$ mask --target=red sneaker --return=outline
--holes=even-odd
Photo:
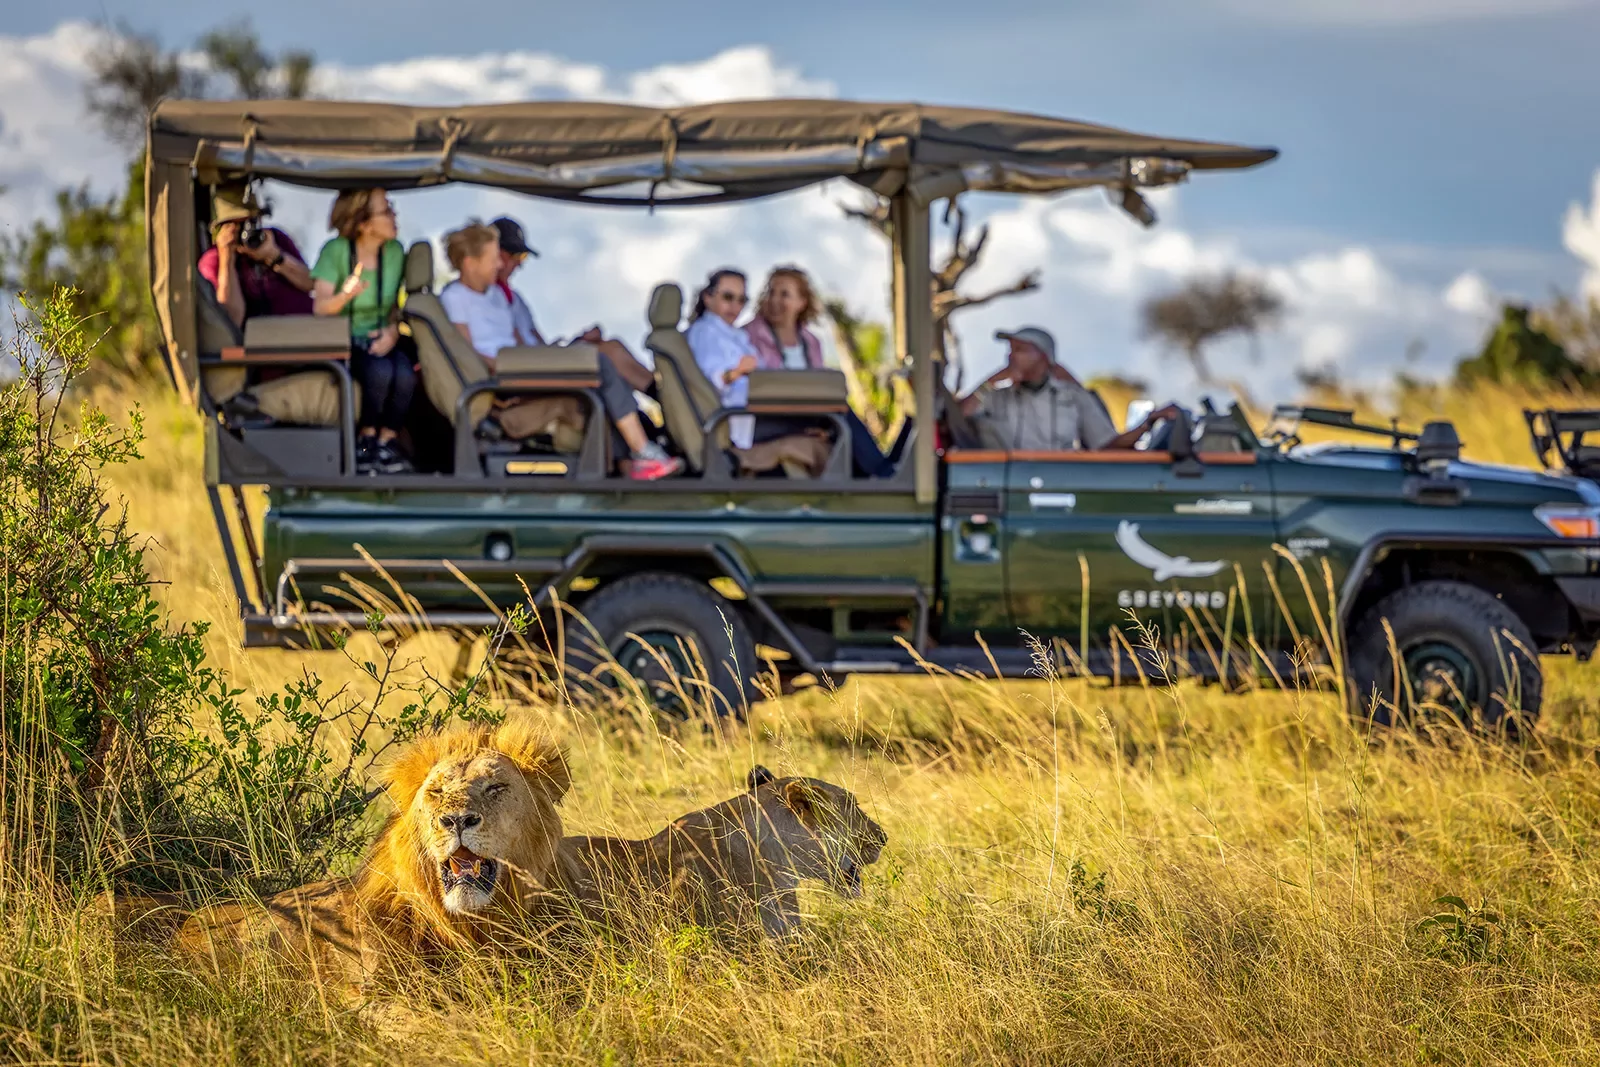
[[[680,458],[670,457],[666,459],[637,458],[633,459],[629,476],[633,480],[656,480],[676,475],[684,469],[684,461]]]

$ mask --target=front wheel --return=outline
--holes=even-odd
[[[1491,593],[1464,582],[1424,581],[1393,592],[1371,609],[1351,632],[1349,677],[1352,705],[1357,714],[1382,726],[1410,718],[1426,707],[1443,708],[1464,722],[1491,728],[1530,725],[1540,712],[1543,677],[1531,633],[1517,614]],[[1392,644],[1383,623],[1386,619],[1393,634]]]
[[[581,617],[568,628],[566,659],[567,670],[601,685],[624,689],[631,678],[655,707],[685,719],[700,708],[709,708],[714,715],[744,717],[748,691],[745,681],[756,669],[754,643],[740,609],[705,583],[672,573],[644,573],[623,578],[598,590],[577,609]]]

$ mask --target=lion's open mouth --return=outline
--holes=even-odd
[[[496,860],[479,856],[463,846],[441,863],[440,875],[443,891],[447,894],[457,887],[464,886],[478,890],[486,894],[492,892],[497,881],[500,865]]]

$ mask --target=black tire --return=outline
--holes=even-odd
[[[1462,582],[1438,580],[1420,582],[1391,593],[1370,610],[1351,632],[1349,681],[1352,710],[1360,717],[1384,726],[1410,717],[1425,704],[1443,705],[1468,723],[1491,729],[1529,727],[1540,713],[1543,677],[1532,635],[1518,615],[1492,593]],[[1397,671],[1383,620],[1387,619],[1405,671],[1400,693],[1396,692]]]
[[[683,718],[710,703],[717,715],[744,718],[749,690],[746,680],[757,670],[754,643],[740,607],[721,596],[706,583],[677,574],[652,572],[629,576],[601,588],[576,610],[581,617],[567,625],[565,662],[571,679],[618,687],[618,666],[639,681],[658,707]],[[674,669],[662,670],[662,658]]]

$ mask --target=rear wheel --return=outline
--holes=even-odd
[[[646,573],[623,578],[599,590],[577,609],[582,618],[567,628],[567,669],[598,684],[623,689],[631,678],[656,707],[685,719],[698,709],[709,707],[716,715],[743,717],[748,690],[744,680],[756,670],[754,644],[740,609],[703,582],[671,573]]]
[[[1542,673],[1531,634],[1520,618],[1496,596],[1476,586],[1454,581],[1424,581],[1393,592],[1373,607],[1351,632],[1350,679],[1352,707],[1358,715],[1385,726],[1430,708],[1443,708],[1463,721],[1488,727],[1530,725],[1539,713],[1542,697]],[[1393,647],[1383,624],[1386,619],[1393,634]]]

